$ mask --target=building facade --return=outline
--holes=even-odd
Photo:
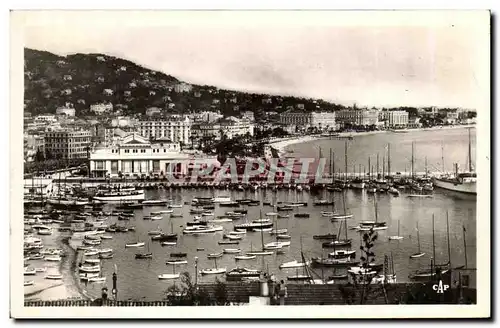
[[[231,116],[230,117],[224,118],[219,120],[218,123],[220,127],[221,132],[229,139],[231,139],[237,136],[243,136],[248,134],[253,137],[254,133],[254,124],[247,119],[239,119],[235,117]]]
[[[55,115],[49,114],[45,114],[47,115],[39,115],[34,118],[34,123],[37,124],[42,124],[40,125],[55,123],[57,122],[57,119]]]
[[[74,117],[75,115],[75,108],[67,107],[61,107],[56,109],[56,114],[59,115],[63,115],[70,116]]]
[[[144,176],[159,176],[166,175],[171,172],[185,174],[195,166],[216,165],[218,167],[219,163],[215,157],[202,157],[182,152],[178,143],[166,142],[152,142],[145,138],[137,134],[131,134],[124,137],[118,144],[108,147],[94,149],[90,154],[90,169],[91,175],[95,177]]]
[[[320,129],[334,129],[336,126],[336,112],[312,112],[290,111],[286,111],[280,115],[279,122],[284,125],[288,125],[297,126],[301,127],[306,128],[314,127]]]
[[[403,128],[408,126],[408,122],[409,116],[408,112],[404,111],[380,111],[379,114],[379,120],[384,122],[385,127],[392,128]]]
[[[352,110],[341,110],[336,112],[336,120],[339,124],[344,125],[348,124],[356,126],[365,126],[378,125],[379,119],[379,111],[375,110],[354,109]]]
[[[88,152],[91,142],[91,132],[87,130],[61,130],[57,131],[45,132],[45,149],[56,159],[67,159],[88,158]]]
[[[190,144],[191,131],[192,121],[187,117],[176,118],[170,117],[168,118],[162,118],[143,120],[139,121],[138,126],[141,135],[146,138],[155,139],[166,138],[176,143]]]

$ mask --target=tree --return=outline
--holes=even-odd
[[[217,279],[216,282],[215,296],[213,298],[203,289],[193,284],[190,274],[184,271],[181,275],[181,285],[175,284],[167,289],[166,295],[166,299],[169,306],[199,306],[222,305],[229,305],[227,297],[227,290],[225,284]]]
[[[36,152],[35,157],[36,158],[34,158],[36,162],[41,162],[45,160],[45,156],[44,152],[39,149]]]

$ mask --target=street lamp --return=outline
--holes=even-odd
[[[198,264],[198,257],[196,256],[194,257],[195,265],[195,285],[197,288],[198,274],[198,268],[197,270]]]

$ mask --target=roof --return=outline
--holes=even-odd
[[[249,303],[249,296],[260,296],[260,287],[259,282],[252,281],[250,282],[225,282],[226,289],[227,293],[227,300],[232,303]],[[199,288],[209,294],[211,298],[215,297],[215,292],[218,284],[200,284]]]

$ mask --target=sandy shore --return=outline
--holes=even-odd
[[[61,248],[66,253],[61,262],[49,262],[42,260],[34,260],[28,262],[30,267],[41,268],[46,268],[46,272],[38,273],[34,276],[24,276],[24,281],[34,280],[34,286],[24,286],[24,296],[25,300],[53,300],[70,299],[85,298],[75,281],[74,272],[71,268],[76,264],[76,252],[64,241],[66,237],[62,236],[55,228],[53,234],[48,236],[41,236],[44,244],[45,248]],[[63,280],[48,280],[43,277],[48,274],[63,274]]]
[[[304,143],[316,140],[324,139],[328,139],[330,136],[312,135],[303,136],[286,138],[281,139],[271,142],[270,146],[278,151],[281,157],[286,154],[286,148],[291,145],[296,144]],[[431,131],[453,129],[462,129],[472,127],[473,129],[476,125],[458,125],[456,126],[448,126],[428,128],[419,128],[400,130],[408,133],[422,131]],[[378,134],[389,133],[394,133],[389,130],[384,130],[382,131],[351,132],[343,132],[336,134],[339,137],[355,137]]]

